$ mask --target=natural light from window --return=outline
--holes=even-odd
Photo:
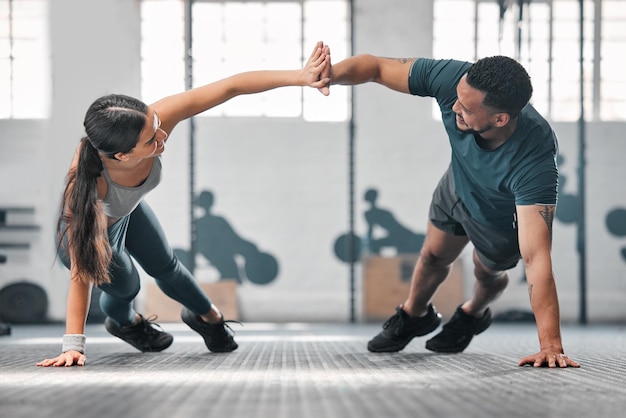
[[[209,1],[195,0],[192,10],[192,26],[193,88],[240,72],[267,69],[297,69],[303,66],[317,41],[321,40],[331,46],[333,55],[344,56],[349,55],[349,10],[347,0],[251,2]],[[142,94],[145,101],[150,102],[166,95],[181,91],[185,88],[184,25],[184,6],[181,0],[142,0]],[[349,113],[349,89],[343,86],[333,86],[329,97],[322,96],[316,89],[289,87],[252,95],[240,96],[205,112],[201,116],[252,117],[300,117],[308,121],[345,121]]]
[[[49,114],[50,93],[49,56],[47,41],[49,37],[47,31],[47,2],[42,0],[24,0],[18,1],[0,0],[0,93],[0,119],[32,119],[47,118]]]
[[[523,3],[521,11],[518,2],[502,2],[504,9],[500,9],[499,2],[483,0],[434,0],[434,40],[433,53],[436,58],[454,58],[471,61],[487,56],[499,54],[511,56],[523,64],[531,76],[534,88],[532,102],[539,112],[551,120],[560,121],[577,121],[580,117],[580,4],[578,0],[540,0]],[[626,0],[584,0],[583,87],[585,120],[626,120],[626,74],[623,63],[626,39]],[[438,109],[433,108],[433,114],[440,118]]]

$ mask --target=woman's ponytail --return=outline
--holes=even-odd
[[[109,270],[112,254],[107,235],[107,219],[102,208],[102,203],[98,200],[97,187],[97,180],[103,170],[103,166],[98,152],[92,145],[86,136],[81,141],[77,165],[69,172],[64,195],[62,213],[57,226],[60,244],[64,235],[67,234],[67,244],[71,262],[74,266],[79,275],[79,279],[98,285],[110,283]]]
[[[69,171],[63,198],[61,212],[57,225],[59,247],[67,245],[66,249],[73,267],[78,275],[78,279],[98,285],[110,283],[109,267],[112,259],[112,251],[108,240],[107,227],[108,220],[98,196],[97,181],[104,168],[102,158],[116,159],[117,153],[129,153],[136,145],[146,121],[148,106],[140,100],[124,95],[112,94],[96,99],[89,108],[85,116],[84,125],[87,136],[81,140],[77,164]]]

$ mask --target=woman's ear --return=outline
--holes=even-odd
[[[114,157],[119,161],[127,161],[129,158],[128,154],[120,152],[119,152],[114,155]]]

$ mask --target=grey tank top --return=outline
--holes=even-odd
[[[118,184],[112,181],[106,168],[103,169],[103,173],[108,185],[108,190],[106,195],[103,200],[104,212],[111,218],[121,218],[131,213],[138,205],[142,199],[148,192],[152,190],[160,183],[162,170],[161,157],[157,155],[154,159],[151,170],[146,180],[140,185],[136,187],[126,187]]]

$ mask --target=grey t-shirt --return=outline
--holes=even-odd
[[[112,181],[106,168],[103,169],[103,174],[108,184],[108,190],[106,195],[103,200],[103,204],[106,215],[112,218],[121,218],[131,213],[147,193],[152,190],[160,183],[161,179],[162,168],[161,157],[157,156],[154,160],[151,170],[146,180],[140,185],[136,187],[128,187],[120,185]]]

